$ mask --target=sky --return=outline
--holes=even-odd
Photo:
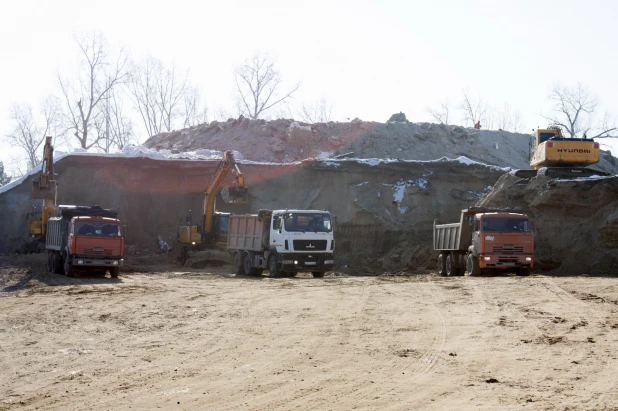
[[[297,107],[324,99],[333,107],[333,120],[344,121],[355,118],[384,122],[394,113],[403,111],[410,121],[431,121],[427,107],[436,107],[446,98],[452,105],[451,123],[461,123],[456,107],[461,100],[463,89],[500,109],[505,103],[521,116],[521,132],[548,125],[540,114],[551,114],[550,88],[557,83],[570,87],[582,82],[599,100],[598,115],[607,112],[618,119],[618,82],[614,80],[618,56],[614,26],[618,15],[618,3],[609,1],[485,1],[481,0],[381,1],[286,1],[266,0],[210,1],[64,0],[48,1],[20,0],[0,3],[0,160],[7,165],[20,154],[3,137],[11,132],[10,107],[15,103],[29,103],[36,109],[47,94],[59,94],[56,75],[70,76],[76,71],[78,54],[73,37],[75,33],[102,31],[113,49],[125,48],[133,59],[149,55],[189,71],[192,82],[199,87],[213,120],[219,109],[234,113],[234,68],[259,51],[273,56],[286,86],[302,83],[290,105]],[[143,143],[148,137],[138,123],[138,140]]]

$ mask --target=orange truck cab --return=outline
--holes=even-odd
[[[46,240],[46,248],[48,252],[48,269],[55,273],[63,273],[68,276],[72,276],[77,269],[90,270],[110,271],[112,277],[118,277],[120,267],[123,263],[124,251],[124,240],[123,227],[117,218],[117,211],[104,209],[97,206],[90,207],[78,206],[59,206],[59,217],[49,219]]]
[[[529,275],[534,265],[534,235],[527,215],[506,210],[476,207],[462,210],[460,223],[444,224],[439,225],[434,222],[434,250],[439,251],[438,262],[438,270],[441,275],[478,275],[497,270],[512,271],[519,275]]]

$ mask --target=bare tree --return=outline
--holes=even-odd
[[[432,117],[435,120],[442,124],[448,125],[449,122],[450,105],[447,98],[440,103],[440,107],[436,108],[427,107],[427,111]]]
[[[5,171],[3,162],[1,160],[0,162],[0,187],[5,185],[11,182],[12,178],[12,177],[8,175]]]
[[[121,150],[128,144],[134,141],[133,124],[131,119],[125,115],[124,101],[119,93],[120,88],[116,87],[109,90],[100,108],[100,114],[95,117],[95,127],[97,134],[101,137],[96,145],[108,154],[112,148],[115,147]]]
[[[183,115],[184,120],[183,124],[184,128],[191,127],[208,122],[208,110],[206,105],[201,103],[201,96],[198,87],[191,87],[193,88],[188,88],[184,94]]]
[[[325,98],[321,98],[320,101],[314,104],[302,104],[299,115],[304,122],[309,123],[324,123],[332,121],[332,105],[329,105]]]
[[[84,35],[75,35],[75,41],[81,53],[80,71],[76,80],[63,79],[59,73],[57,79],[65,104],[65,121],[82,148],[87,149],[97,145],[102,136],[95,133],[95,122],[100,120],[96,118],[101,115],[100,105],[109,90],[124,82],[126,78],[126,68],[127,56],[122,50],[114,60],[110,56],[109,48],[105,39],[101,33],[89,33]]]
[[[18,147],[24,150],[27,158],[27,171],[37,166],[41,160],[41,148],[46,136],[50,135],[57,136],[60,132],[59,122],[60,118],[59,108],[56,100],[50,96],[43,101],[40,120],[36,118],[32,107],[28,104],[14,104],[11,109],[10,118],[14,123],[13,130],[7,137],[9,144]]]
[[[238,104],[242,115],[248,116],[252,119],[257,119],[266,111],[276,105],[290,98],[294,92],[299,89],[301,83],[297,83],[293,88],[286,91],[282,91],[282,78],[280,74],[276,69],[274,60],[269,55],[257,53],[242,65],[236,68],[235,73],[235,81],[237,89],[237,94]]]
[[[503,109],[496,112],[497,121],[497,125],[498,129],[507,131],[518,132],[521,128],[521,120],[519,112],[513,111],[509,103],[505,103]]]
[[[460,104],[459,109],[463,111],[464,115],[464,121],[471,122],[473,126],[478,122],[485,123],[487,111],[487,106],[480,97],[476,99],[470,97],[468,90],[462,90],[463,98]],[[483,127],[488,128],[486,125]]]
[[[554,105],[553,110],[556,114],[552,116],[541,116],[554,124],[559,126],[565,130],[568,135],[572,138],[585,135],[592,138],[615,137],[609,133],[616,130],[616,126],[611,124],[610,117],[606,114],[602,122],[595,124],[593,116],[598,104],[597,98],[591,94],[588,88],[579,83],[575,87],[571,88],[563,87],[556,83],[550,91],[549,98],[553,101]],[[587,134],[596,134],[591,136]]]
[[[183,106],[186,92],[188,88],[188,71],[180,75],[174,65],[169,69],[165,68],[161,61],[151,56],[149,56],[134,66],[129,84],[129,88],[134,102],[140,114],[148,135],[152,136],[165,131],[171,131],[177,119],[186,119]]]

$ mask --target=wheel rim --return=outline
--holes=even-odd
[[[275,274],[276,272],[276,260],[274,256],[271,256],[269,260],[269,269],[271,274]]]
[[[471,275],[472,271],[472,258],[473,257],[469,256],[466,262],[466,273],[467,275]]]
[[[438,270],[441,274],[444,268],[444,258],[442,254],[440,254],[438,258]]]
[[[446,273],[449,277],[452,273],[452,259],[449,255],[446,260]]]

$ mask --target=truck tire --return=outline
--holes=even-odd
[[[530,274],[530,268],[526,267],[527,268],[517,268],[515,272],[517,276],[529,276]]]
[[[476,276],[480,275],[481,272],[479,264],[478,257],[476,257],[472,254],[469,254],[466,261],[466,273],[464,273],[468,276]]]
[[[445,265],[445,272],[446,276],[456,276],[457,274],[456,262],[452,253],[449,253],[446,258]]]
[[[118,278],[120,270],[120,267],[112,267],[110,270],[110,274],[111,278]]]
[[[251,253],[247,252],[245,252],[243,258],[243,264],[244,274],[247,276],[256,276],[258,272],[257,271],[253,266],[252,257]]]
[[[280,269],[277,260],[277,256],[275,253],[271,253],[268,259],[269,276],[272,278],[282,277],[283,273]]]
[[[323,278],[325,274],[324,272],[312,272],[313,277],[316,278]]]
[[[445,257],[443,253],[440,253],[438,257],[437,268],[438,269],[438,273],[440,276],[444,276],[446,275],[445,262]]]
[[[48,252],[47,259],[47,271],[53,273],[53,263],[54,253],[52,252]]]
[[[58,274],[64,274],[64,270],[62,257],[60,253],[56,251],[56,252],[53,253],[52,262],[52,269],[53,273]]]
[[[235,251],[233,255],[233,259],[234,271],[236,275],[242,275],[244,271],[244,267],[243,260],[241,253],[239,251]]]
[[[63,262],[64,264],[64,274],[68,277],[74,277],[75,275],[75,271],[74,266],[70,264],[70,261],[68,257],[69,256],[65,257]]]

